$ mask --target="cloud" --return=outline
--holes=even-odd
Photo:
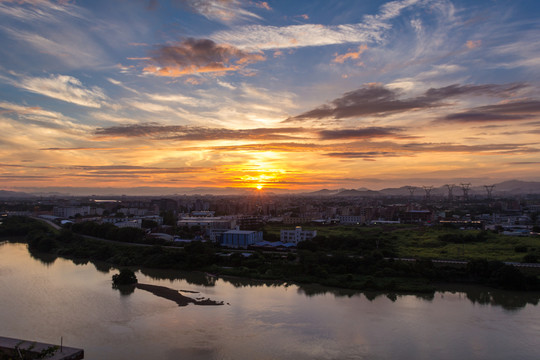
[[[15,115],[13,117],[18,122],[25,125],[34,125],[40,128],[57,129],[70,133],[86,133],[90,128],[88,125],[79,124],[74,122],[60,113],[47,110],[37,106],[31,107],[0,101],[0,115]]]
[[[385,128],[379,127],[368,127],[370,128],[354,129],[328,130],[324,130],[317,132],[322,140],[358,139],[385,138],[389,137],[394,138],[407,138],[408,136],[401,135],[402,129],[389,127]]]
[[[403,1],[393,1],[382,6],[378,14],[364,17],[363,22],[355,24],[346,24],[334,26],[326,26],[318,24],[308,24],[287,26],[283,27],[256,25],[237,27],[231,30],[218,31],[210,36],[210,38],[221,43],[227,43],[242,49],[256,49],[263,50],[283,48],[331,45],[349,43],[364,43],[381,42],[385,32],[391,29],[390,20],[400,15],[402,10],[417,4],[419,0],[405,0]]]
[[[199,14],[211,20],[216,20],[224,22],[229,22],[241,19],[243,20],[252,19],[260,19],[260,17],[254,13],[246,10],[241,7],[241,2],[237,0],[176,0],[176,3],[180,4],[181,6],[191,12]],[[269,7],[265,1],[260,3],[256,3],[256,6],[263,8]]]
[[[521,120],[526,120],[537,117],[540,112],[540,100],[528,100],[526,101],[518,101],[484,106],[472,108],[464,112],[449,114],[440,119],[436,120],[436,122],[457,122],[461,123],[476,122],[518,121]]]
[[[469,49],[474,49],[480,47],[482,45],[482,41],[480,40],[468,40],[465,45]]]
[[[47,78],[31,77],[23,77],[17,80],[10,81],[12,85],[34,93],[71,103],[87,107],[100,108],[107,98],[102,89],[96,86],[89,88],[84,87],[80,80],[74,77],[65,75],[51,75]]]
[[[460,85],[456,84],[439,88],[431,88],[418,97],[402,99],[399,98],[400,93],[398,89],[390,89],[379,84],[370,84],[359,89],[345,93],[342,97],[335,99],[331,102],[296,116],[288,118],[283,122],[291,122],[303,120],[329,118],[340,119],[373,115],[384,116],[391,113],[438,107],[445,105],[444,100],[455,97],[468,95],[473,96],[479,96],[483,95],[505,97],[510,96],[516,91],[525,87],[525,84],[515,83],[511,84]]]
[[[333,62],[340,63],[340,64],[344,63],[347,59],[350,59],[359,60],[362,53],[368,48],[367,45],[361,45],[356,52],[351,50],[347,53],[339,55],[338,54],[334,54],[335,58],[334,57]],[[358,66],[362,64],[362,62],[358,62]]]
[[[339,157],[347,159],[357,158],[396,157],[402,156],[406,157],[415,156],[422,154],[437,153],[459,153],[479,155],[524,154],[539,153],[540,149],[532,147],[527,144],[494,144],[470,145],[447,143],[410,143],[400,144],[392,142],[380,142],[361,141],[346,144],[345,150],[337,144],[329,146],[322,147],[318,150],[326,150],[325,156],[335,157]]]
[[[269,2],[264,1],[262,2],[257,2],[253,3],[258,7],[266,10],[271,11],[272,9],[268,3]]]
[[[247,139],[254,140],[281,140],[295,138],[290,135],[305,132],[304,128],[267,128],[245,129],[235,129],[213,128],[173,125],[162,125],[155,123],[147,123],[145,124],[140,124],[120,126],[115,126],[107,128],[100,128],[96,129],[95,134],[99,137],[153,137],[154,139],[169,140],[201,141],[222,140],[243,140]]]
[[[400,154],[392,152],[381,152],[373,151],[371,152],[337,152],[327,153],[325,154],[326,156],[343,158],[360,158],[369,159],[377,157],[390,157],[403,156],[403,154]]]
[[[243,68],[248,64],[260,61],[264,61],[266,57],[261,53],[252,53],[241,50],[229,45],[220,45],[209,39],[196,39],[190,38],[178,43],[170,45],[163,45],[151,52],[151,64],[143,68],[146,72],[161,76],[177,77],[196,73],[217,72],[237,71]]]
[[[58,16],[66,15],[74,17],[82,18],[83,10],[67,1],[30,0],[2,0],[0,3],[0,13],[15,19],[22,21],[30,22],[41,21],[55,23],[61,21]],[[15,3],[20,6],[6,5],[4,3],[11,4]]]

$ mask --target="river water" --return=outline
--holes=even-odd
[[[359,293],[318,287],[287,286],[240,280],[215,279],[204,274],[148,270],[136,272],[140,283],[157,285],[183,291],[184,295],[196,298],[203,297],[225,302],[223,306],[179,306],[174,302],[140,289],[127,295],[111,288],[111,276],[118,271],[103,264],[76,264],[70,260],[29,254],[25,244],[1,243],[0,248],[0,335],[59,344],[62,336],[64,345],[85,349],[85,359],[448,359],[540,359],[540,319],[539,294],[503,292],[477,287],[443,290],[432,295]]]

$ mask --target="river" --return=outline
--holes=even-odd
[[[222,306],[197,306],[193,304],[181,307],[174,302],[140,289],[125,295],[111,287],[111,276],[118,271],[104,264],[78,263],[66,259],[28,254],[26,245],[3,242],[0,246],[0,335],[59,344],[62,336],[64,345],[85,349],[85,359],[449,359],[540,359],[540,321],[539,294],[505,292],[476,287],[441,290],[431,295],[363,293],[311,286],[307,287],[215,278],[199,273],[146,270],[135,273],[140,283],[162,286],[178,290],[185,296],[223,301]]]

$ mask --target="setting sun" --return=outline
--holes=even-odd
[[[256,186],[257,190],[260,190],[264,187],[260,184],[259,184]]]

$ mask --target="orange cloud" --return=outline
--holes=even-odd
[[[237,71],[243,68],[248,64],[266,60],[265,56],[261,53],[250,53],[239,49],[229,45],[220,45],[209,39],[187,39],[181,42],[171,45],[163,45],[151,52],[150,63],[143,70],[148,73],[152,73],[159,76],[178,77],[190,74],[201,73],[224,73],[230,71]]]
[[[343,63],[348,59],[352,59],[356,60],[361,58],[360,57],[364,51],[368,49],[367,45],[363,45],[359,46],[358,51],[351,51],[347,53],[339,55],[336,52],[333,62],[338,63]],[[360,62],[359,61],[358,65],[362,65],[364,63]]]
[[[262,1],[264,2],[258,2],[254,4],[257,6],[257,7],[265,9],[271,11],[269,10],[273,10],[272,9],[266,1]]]
[[[480,40],[470,40],[466,42],[466,46],[468,49],[472,49],[480,47],[482,45],[482,41]]]

